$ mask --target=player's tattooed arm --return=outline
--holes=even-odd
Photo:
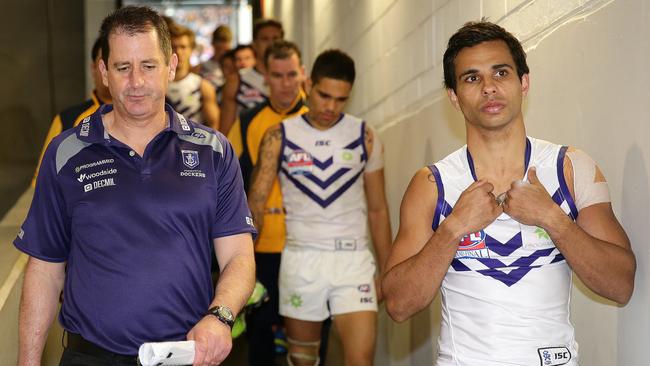
[[[372,152],[374,144],[374,135],[372,130],[367,126],[365,126],[364,133],[364,141],[368,155],[369,157]]]
[[[266,202],[271,191],[274,182],[277,176],[279,160],[282,144],[282,130],[279,124],[268,129],[264,135],[260,146],[257,163],[255,165],[251,176],[250,189],[248,199],[248,203],[251,210],[256,227],[261,232],[263,225],[263,216]]]

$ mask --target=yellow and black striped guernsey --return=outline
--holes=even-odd
[[[304,102],[304,94],[302,91],[292,106],[287,111],[278,111],[273,108],[268,100],[257,107],[243,112],[230,130],[228,137],[239,159],[246,189],[248,191],[253,166],[257,161],[259,149],[264,134],[269,127],[276,125],[286,119],[298,114],[306,113],[308,109]],[[264,221],[264,226],[256,242],[255,251],[262,253],[279,253],[283,250],[286,235],[281,192],[277,178],[274,183],[270,194],[265,206]]]
[[[42,148],[38,163],[32,183],[32,187],[35,186],[36,180],[43,156],[44,153],[51,140],[62,132],[78,125],[85,117],[89,116],[105,103],[96,95],[95,91],[92,92],[91,98],[79,104],[69,107],[65,109],[54,117]]]

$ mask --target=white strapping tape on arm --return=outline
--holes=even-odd
[[[372,152],[369,154],[365,169],[365,172],[372,172],[384,168],[384,152],[383,145],[376,131],[372,129],[372,133],[374,137],[374,140]],[[371,129],[369,126],[367,128]]]
[[[596,182],[596,164],[593,159],[581,150],[568,151],[567,154],[573,166],[575,203],[578,211],[584,208],[598,203],[611,202],[608,186],[606,181]]]

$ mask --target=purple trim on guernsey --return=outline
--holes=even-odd
[[[561,193],[563,198],[567,203],[569,205],[571,218],[575,221],[578,216],[578,211],[572,196],[571,195],[566,182],[564,174],[564,160],[568,146],[562,146],[559,152],[557,162],[557,174],[560,187],[559,189]]]
[[[446,203],[444,200],[444,186],[443,186],[440,173],[438,169],[435,165],[430,165],[428,168],[432,173],[434,177],[436,184],[438,192],[437,193],[437,199],[436,208],[434,212],[434,215],[432,223],[432,229],[436,231],[440,222],[440,219],[444,204]]]
[[[364,137],[365,137],[365,126],[366,122],[362,120],[361,127],[361,134],[360,141],[359,141],[363,149],[363,152],[361,157],[361,161],[367,161],[368,155]]]

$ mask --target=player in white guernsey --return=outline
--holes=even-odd
[[[361,120],[343,112],[354,80],[354,61],[338,49],[320,53],[315,62],[307,84],[309,111],[268,129],[260,146],[258,164],[254,167],[249,202],[256,224],[261,231],[265,203],[275,178],[279,174],[286,219],[287,238],[280,269],[280,313],[284,316],[289,346],[288,361],[290,365],[319,365],[318,350],[322,321],[331,316],[343,345],[345,365],[372,365],[376,335],[377,304],[381,297],[375,284],[386,260],[391,236],[388,212],[384,189],[383,148],[375,133]],[[372,240],[377,258],[377,266],[369,247]],[[369,228],[371,240],[366,236]]]
[[[194,33],[188,28],[176,23],[168,22],[171,37],[173,52],[177,54],[178,58],[178,64],[174,80],[169,83],[169,88],[166,96],[167,102],[171,104],[174,109],[186,117],[196,122],[204,124],[216,130],[219,126],[219,108],[216,97],[216,90],[209,82],[198,75],[191,72],[190,58],[195,45]]]
[[[467,23],[451,37],[443,62],[447,91],[453,106],[464,114],[468,144],[414,176],[403,198],[399,231],[391,251],[382,283],[387,309],[393,319],[401,322],[429,305],[439,291],[442,297],[442,319],[436,366],[579,365],[578,347],[569,317],[569,301],[572,271],[595,293],[622,304],[630,300],[634,285],[635,261],[628,238],[613,213],[605,179],[597,166],[584,152],[526,136],[521,106],[530,84],[524,51],[516,38],[499,26],[488,22]]]

